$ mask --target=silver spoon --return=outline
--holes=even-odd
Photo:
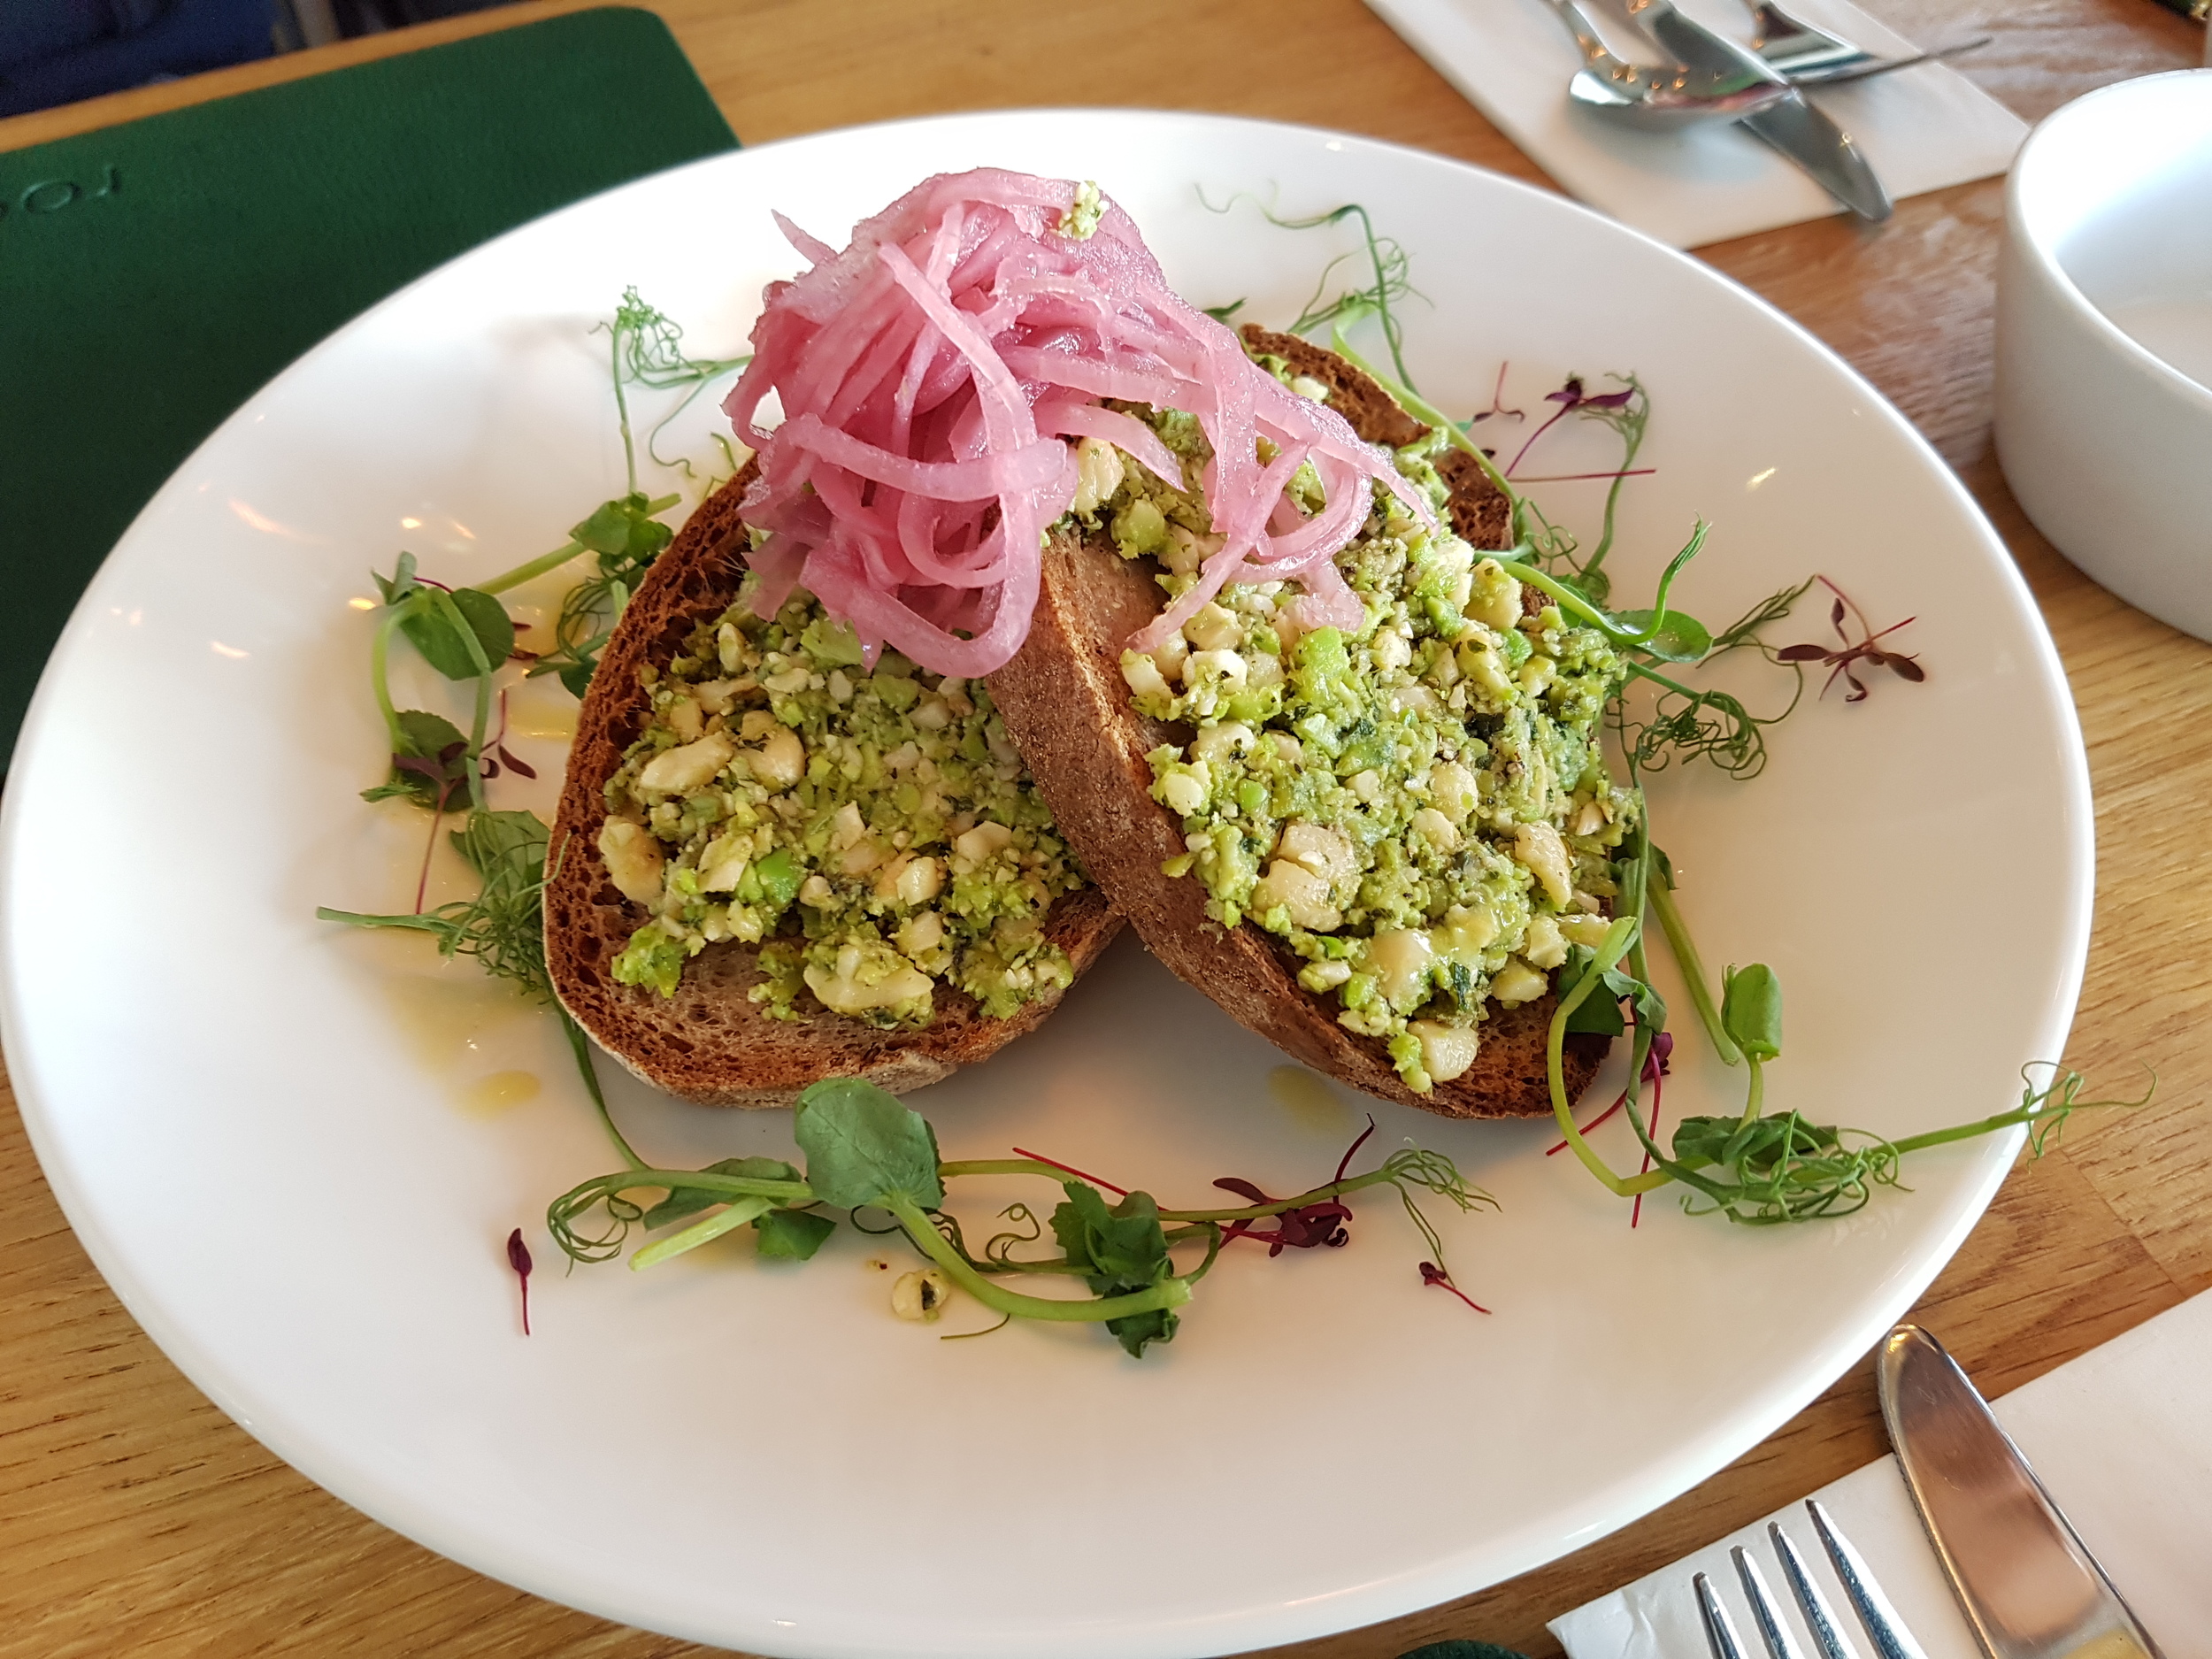
[[[1582,53],[1586,65],[1570,81],[1569,96],[1575,102],[1626,123],[1663,131],[1709,120],[1734,120],[1764,109],[1790,94],[1788,86],[1741,74],[1718,74],[1680,68],[1639,65],[1617,58],[1606,48],[1594,24],[1575,0],[1549,0]]]

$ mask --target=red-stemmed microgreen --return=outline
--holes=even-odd
[[[1502,392],[1510,361],[1502,361],[1496,377],[1491,405],[1471,417],[1464,422],[1457,424],[1462,431],[1467,430],[1476,424],[1494,418],[1524,420],[1527,418],[1525,410],[1506,407],[1502,402]]]
[[[1544,401],[1558,405],[1528,436],[1503,471],[1506,477],[1512,480],[1521,463],[1536,442],[1569,414],[1579,411],[1613,411],[1626,408],[1636,395],[1633,382],[1624,384],[1620,391],[1598,394],[1587,393],[1581,375],[1570,375],[1559,390],[1546,394]]]
[[[1418,1265],[1424,1286],[1443,1288],[1476,1312],[1488,1316],[1492,1310],[1477,1302],[1455,1284],[1448,1271],[1436,1263],[1424,1260]]]
[[[518,1227],[511,1232],[506,1242],[505,1250],[507,1259],[518,1281],[519,1287],[522,1332],[526,1338],[531,1334],[528,1289],[533,1263],[530,1253],[524,1240],[521,1229]]]
[[[1922,683],[1927,677],[1916,657],[1885,649],[1880,641],[1917,618],[1910,617],[1878,631],[1873,629],[1857,605],[1832,580],[1823,574],[1816,579],[1834,595],[1829,618],[1840,643],[1832,647],[1811,641],[1777,649],[1774,658],[1782,664],[1822,664],[1832,670],[1821,690],[1823,697],[1839,677],[1850,686],[1846,703],[1863,702],[1870,693],[1855,671],[1861,664],[1872,668],[1886,668],[1907,682]],[[1855,641],[1846,628],[1847,620],[1855,620],[1861,636]]]
[[[1012,1148],[1017,1157],[1036,1161],[1084,1181],[1124,1197],[1129,1196],[1129,1190],[1084,1171],[1073,1166],[1036,1153],[1016,1147]]]

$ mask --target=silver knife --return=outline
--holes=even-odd
[[[1740,123],[1803,170],[1839,202],[1866,220],[1880,221],[1893,211],[1886,191],[1847,134],[1793,88],[1786,97],[1741,119]],[[1787,86],[1787,82],[1751,49],[1710,31],[1678,12],[1671,0],[1625,0],[1626,13],[1663,50],[1685,67],[1711,73],[1741,72],[1757,80]]]
[[[1886,1339],[1877,1359],[1879,1394],[1889,1436],[1916,1509],[1964,1613],[1988,1659],[2162,1659],[2160,1649],[2132,1614],[1955,1362],[1932,1335],[1912,1325],[1900,1325]]]

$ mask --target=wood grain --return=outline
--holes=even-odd
[[[2142,1112],[2078,1120],[2056,1154],[2018,1171],[1916,1310],[1995,1392],[2019,1385],[2212,1283],[2211,987],[2198,967],[2212,949],[2212,886],[2197,878],[2197,808],[2211,793],[2212,649],[2133,613],[2059,559],[2014,504],[1988,451],[1993,280],[2002,188],[1986,180],[1909,200],[1881,227],[1824,219],[1700,250],[1836,348],[1914,420],[1961,475],[2009,545],[2048,619],[2075,688],[2096,793],[2100,864],[2095,931],[2070,1060],[2119,1087],[2154,1064],[2160,1097]],[[107,1289],[67,1229],[29,1151],[11,1095],[0,1115],[0,1655],[347,1654],[642,1659],[708,1651],[565,1610],[448,1563],[368,1521],[276,1461],[182,1380]],[[665,0],[657,5],[738,132],[749,142],[927,111],[1071,103],[1211,110],[1336,127],[1454,155],[1541,184],[1544,176],[1355,0],[1136,0],[1042,8],[1018,0]],[[1275,1651],[1299,1659],[1386,1659],[1423,1641],[1464,1635],[1554,1652],[1542,1622],[1858,1465],[1883,1449],[1868,1370],[1857,1365],[1769,1442],[1642,1522],[1520,1579],[1393,1623]],[[1961,67],[2029,119],[2106,81],[2198,62],[2204,33],[2144,0],[1877,0],[1874,10],[1921,41],[1995,36]],[[577,8],[587,0],[544,1],[0,122],[1,150],[369,58]]]

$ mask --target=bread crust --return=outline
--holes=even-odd
[[[612,962],[649,913],[614,888],[595,842],[606,815],[604,788],[643,725],[637,672],[646,663],[664,668],[700,621],[719,615],[737,594],[747,542],[739,504],[757,470],[750,465],[701,506],[649,570],[605,650],[581,707],[553,833],[544,902],[548,967],[559,1002],[599,1046],[649,1085],[704,1105],[757,1108],[787,1106],[805,1086],[829,1076],[861,1076],[895,1094],[920,1087],[986,1057],[1043,1021],[1056,1000],[1041,997],[1006,1019],[987,1018],[967,995],[941,983],[934,993],[935,1018],[921,1030],[887,1031],[818,1008],[799,1023],[772,1018],[749,995],[762,980],[757,947],[729,941],[710,945],[686,965],[673,998],[613,979]],[[1045,930],[1081,976],[1122,925],[1095,886],[1062,896],[1046,915]]]
[[[1298,959],[1271,935],[1248,923],[1226,930],[1206,915],[1203,883],[1163,875],[1162,863],[1185,851],[1180,821],[1153,800],[1148,753],[1164,742],[1187,743],[1191,729],[1151,719],[1133,708],[1118,665],[1127,639],[1157,614],[1160,600],[1150,570],[1104,546],[1061,533],[1045,549],[1041,598],[1025,645],[1013,661],[989,679],[994,701],[1067,839],[1105,896],[1171,971],[1296,1059],[1363,1092],[1456,1118],[1540,1116],[1552,1110],[1545,1051],[1555,995],[1491,1013],[1471,1070],[1423,1094],[1405,1087],[1379,1041],[1338,1025],[1333,1003],[1297,985]],[[1331,387],[1329,401],[1364,438],[1402,448],[1427,432],[1356,367],[1305,341],[1246,327],[1247,344]],[[1510,503],[1471,456],[1450,473],[1453,525],[1476,547],[1495,550],[1509,545]],[[1609,1045],[1605,1038],[1574,1033],[1566,1040],[1563,1069],[1571,1099],[1587,1087]]]

